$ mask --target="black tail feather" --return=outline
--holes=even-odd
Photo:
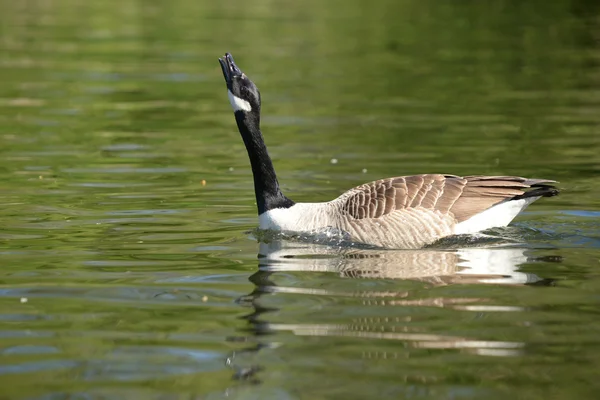
[[[560,191],[555,187],[550,185],[542,184],[537,185],[533,185],[534,188],[520,195],[514,197],[510,200],[516,200],[533,197],[550,197],[558,195]]]

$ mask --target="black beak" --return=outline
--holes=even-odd
[[[243,72],[239,69],[235,63],[230,53],[226,53],[223,58],[219,58],[219,62],[221,66],[226,83],[229,88],[230,88],[232,82],[234,77],[242,76]]]

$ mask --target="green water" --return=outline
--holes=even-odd
[[[394,0],[302,1],[14,1],[0,0],[0,399],[319,399],[323,398],[526,399],[598,398],[600,385],[600,3],[592,0],[474,1]],[[257,223],[251,175],[245,150],[236,129],[217,58],[228,50],[263,92],[263,132],[286,194],[296,201],[328,201],[350,187],[382,177],[426,172],[522,175],[560,180],[561,196],[538,201],[510,227],[493,233],[504,238],[504,247],[446,243],[445,248],[411,252],[347,249],[290,240],[258,244],[253,231]]]

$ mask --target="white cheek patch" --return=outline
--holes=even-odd
[[[244,111],[249,112],[252,108],[249,102],[234,95],[228,89],[228,96],[232,107],[234,111],[234,112],[239,111]]]

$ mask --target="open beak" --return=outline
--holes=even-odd
[[[238,68],[234,61],[230,53],[226,53],[223,58],[219,58],[219,62],[221,66],[226,83],[229,88],[234,77],[243,75],[242,71]]]

